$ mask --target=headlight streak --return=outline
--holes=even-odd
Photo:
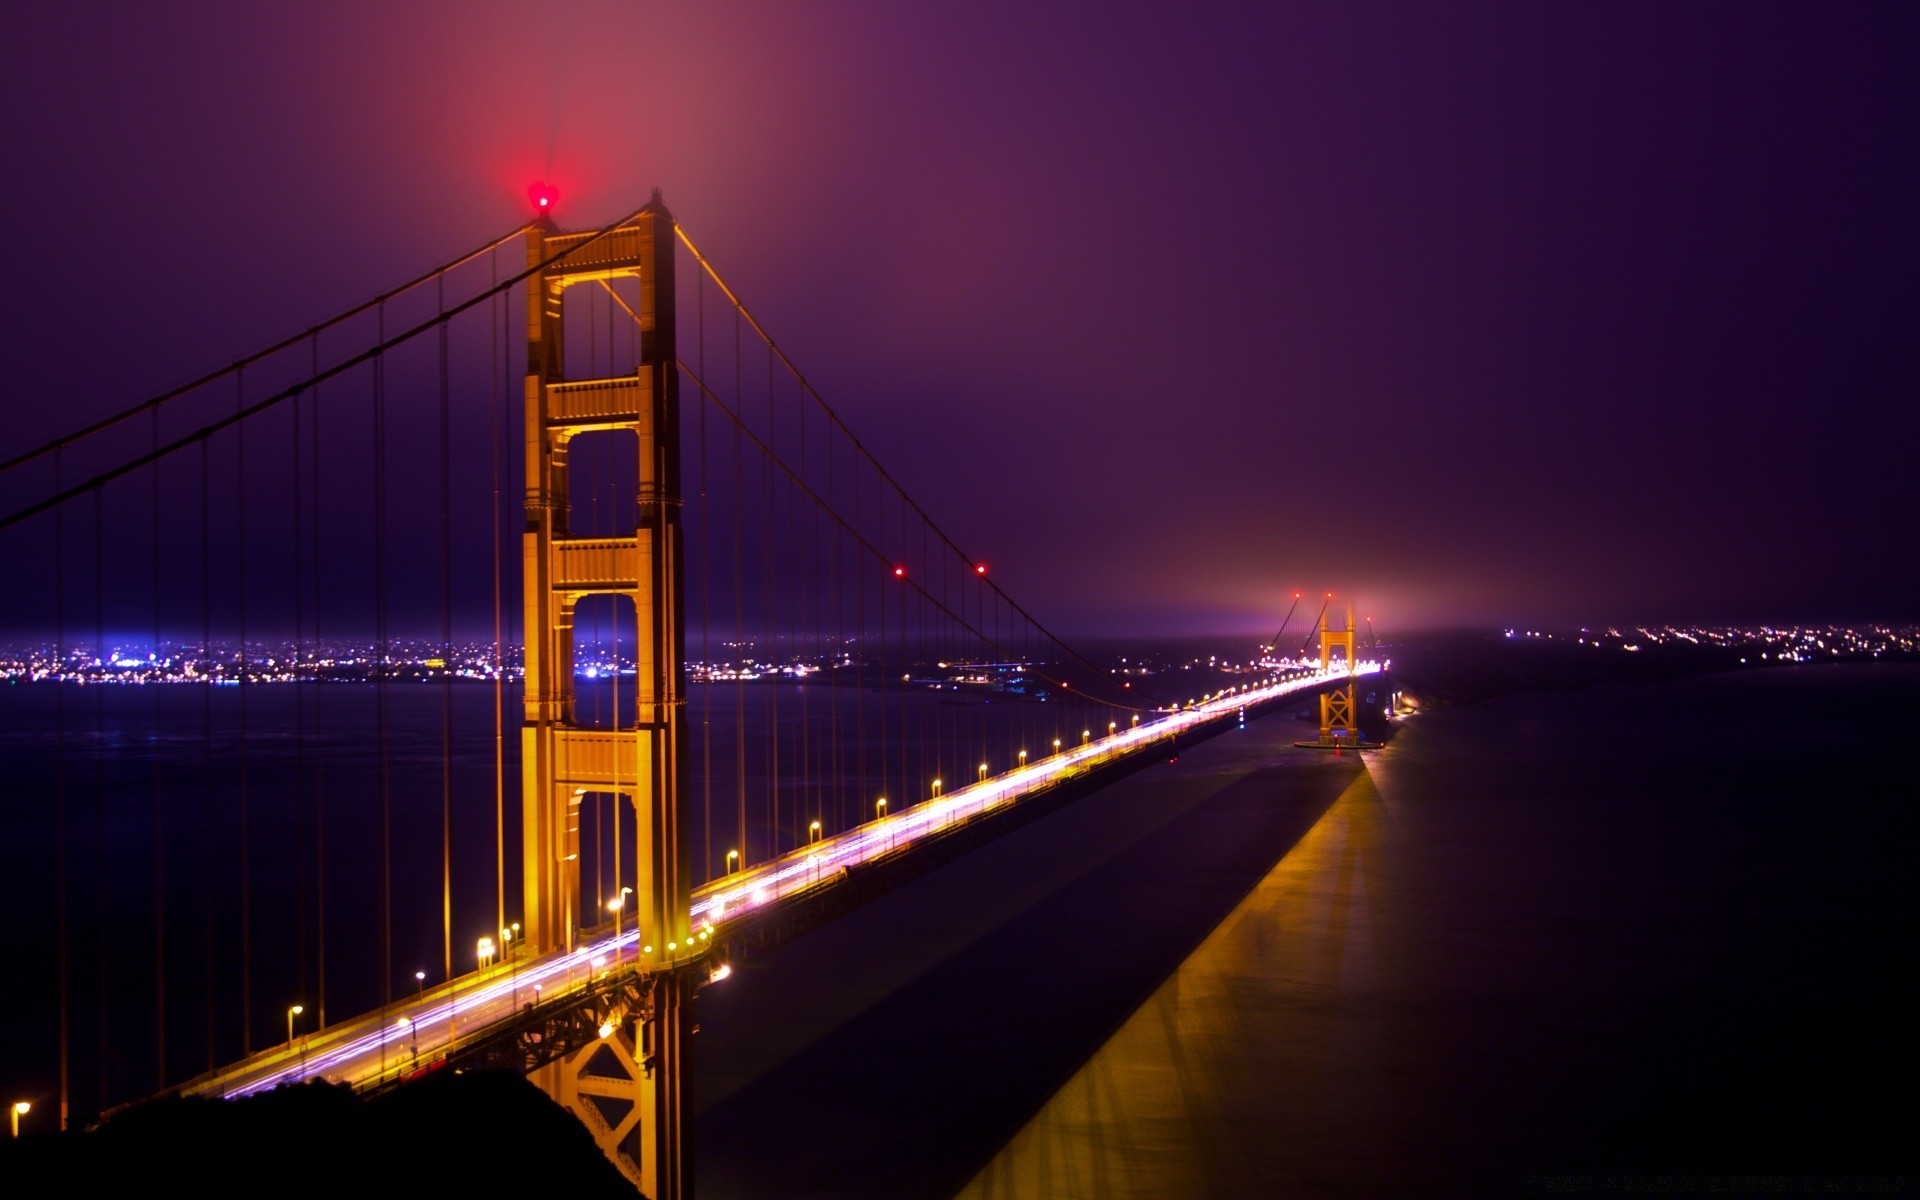
[[[835,881],[841,869],[886,855],[1070,775],[1212,721],[1233,718],[1242,709],[1346,677],[1346,670],[1304,674],[1244,692],[1228,691],[1190,707],[1175,708],[1158,717],[931,799],[898,813],[890,813],[756,867],[740,869],[696,891],[689,912],[690,925],[714,931],[771,903]],[[533,999],[548,1003],[596,977],[608,956],[624,964],[630,949],[641,945],[641,930],[629,929],[557,955],[489,968],[489,978],[457,987],[448,997],[418,1007],[395,1005],[380,1013],[375,1027],[339,1043],[329,1043],[330,1030],[300,1040],[300,1059],[253,1077],[242,1067],[225,1076],[244,1075],[248,1081],[219,1091],[227,1099],[250,1095],[284,1084],[322,1076],[356,1083],[416,1068],[410,1049],[426,1042],[438,1053],[455,1039],[454,1021],[465,1019],[469,1030],[491,1023],[519,1004]],[[700,956],[712,942],[695,936],[683,950],[661,955],[668,966]],[[1376,674],[1384,664],[1362,661],[1350,674]],[[722,967],[711,979],[724,978],[731,968]],[[290,1055],[291,1050],[278,1050],[262,1058]]]

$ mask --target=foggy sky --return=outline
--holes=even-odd
[[[1073,633],[1268,628],[1295,588],[1351,592],[1383,630],[1456,624],[1920,617],[1911,472],[1920,374],[1919,10],[1910,5],[1494,5],[605,3],[44,5],[11,13],[0,69],[12,268],[2,304],[8,364],[0,452],[32,445],[297,330],[524,219],[529,182],[552,179],[566,226],[609,221],[659,186],[679,220],[883,464],[1036,615]]]

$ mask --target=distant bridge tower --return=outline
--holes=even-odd
[[[1356,720],[1358,711],[1353,670],[1357,662],[1358,630],[1353,606],[1349,603],[1345,609],[1345,625],[1343,629],[1331,629],[1328,623],[1327,606],[1323,606],[1319,623],[1320,667],[1323,672],[1332,669],[1335,662],[1335,650],[1339,651],[1339,660],[1348,675],[1346,683],[1320,694],[1320,729],[1318,741],[1296,742],[1295,746],[1324,749],[1379,749],[1379,743],[1364,742]]]
[[[524,536],[525,720],[523,730],[524,924],[527,949],[536,953],[572,948],[580,931],[604,920],[606,896],[593,898],[581,913],[579,817],[582,796],[593,792],[614,797],[615,829],[629,819],[638,868],[628,913],[644,947],[635,1002],[602,1041],[531,1073],[534,1082],[581,1117],[613,1161],[652,1200],[673,1200],[687,1193],[687,1168],[680,1106],[688,971],[672,969],[690,940],[689,828],[680,771],[687,758],[682,689],[684,648],[678,381],[674,320],[674,222],[658,192],[635,220],[604,236],[560,232],[543,218],[525,234],[529,268],[537,268],[565,250],[573,253],[528,278]],[[594,594],[626,597],[634,607],[637,703],[617,729],[587,729],[574,722],[574,612],[579,600]],[[633,376],[575,380],[565,372],[563,309],[567,288],[630,277],[639,283],[640,362]],[[639,527],[613,536],[572,537],[568,523],[569,448],[575,437],[629,434],[637,455]]]

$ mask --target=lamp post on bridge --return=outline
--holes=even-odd
[[[288,1048],[291,1052],[294,1036],[294,1022],[296,1017],[304,1012],[304,1005],[296,1004],[289,1008],[287,1014]]]
[[[619,944],[622,931],[621,921],[626,899],[633,892],[633,888],[623,886],[617,896],[607,902],[606,908],[614,915],[616,926],[615,948],[616,960],[624,958]]]
[[[19,1101],[10,1106],[11,1128],[11,1136],[14,1140],[19,1138],[20,1119],[31,1110],[31,1103],[27,1101]]]

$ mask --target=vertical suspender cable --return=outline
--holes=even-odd
[[[65,713],[66,673],[65,618],[65,505],[55,507],[54,544],[54,641],[51,680],[55,690],[56,889],[57,1028],[59,1129],[64,1132],[68,1126],[70,1057],[68,923],[68,803]],[[53,453],[54,492],[62,491],[62,452],[57,448]]]
[[[248,655],[246,613],[246,556],[245,424],[235,425],[236,479],[235,483],[237,632],[239,640],[238,686],[240,895],[241,1005],[242,1054],[251,1054],[251,900],[249,852],[250,834],[250,810],[248,724]],[[236,370],[236,411],[244,411],[244,370]]]
[[[381,967],[380,1002],[383,1008],[392,1000],[391,809],[387,713],[388,640],[385,529],[386,522],[385,367],[383,354],[376,354],[372,361],[373,466],[373,537],[376,644],[373,666],[375,689],[378,786],[380,799],[381,917],[379,962]],[[377,337],[384,344],[384,303],[377,308]]]
[[[703,819],[703,873],[713,872],[715,863],[712,839],[712,739],[711,716],[713,658],[710,639],[712,530],[712,514],[708,491],[711,465],[708,456],[708,400],[702,390],[698,412],[699,475],[700,581],[700,635],[701,657],[705,675],[701,688]],[[704,337],[704,272],[696,272],[696,357],[703,380],[705,376]]]
[[[766,571],[765,627],[767,632],[766,657],[773,670],[770,686],[765,689],[768,696],[768,742],[770,749],[768,784],[770,829],[781,829],[779,694],[779,596],[776,539],[775,535],[776,485],[771,449],[776,432],[772,390],[774,363],[769,354],[767,403],[768,423],[767,441],[770,451],[764,455],[767,522],[762,533]],[[795,814],[794,827],[806,824]]]
[[[326,928],[325,815],[325,690],[316,681],[314,692],[314,724],[313,809],[315,893],[316,1030],[326,1029]],[[314,382],[310,442],[313,514],[312,537],[314,602],[312,629],[315,648],[322,646],[321,557],[321,529],[323,514],[320,473],[321,440],[319,382]],[[319,347],[317,330],[309,346],[314,378],[318,380]]]
[[[200,444],[202,641],[200,652],[202,683],[202,857],[200,874],[203,894],[203,973],[202,990],[206,1001],[205,1020],[206,1071],[214,1071],[216,1064],[215,980],[213,883],[214,873],[214,815],[212,745],[213,666],[215,658],[212,648],[210,445],[204,438]]]
[[[304,494],[301,396],[292,397],[292,536],[290,541],[294,611],[294,643],[290,676],[294,702],[294,755],[291,807],[293,819],[293,873],[295,901],[296,996],[307,997],[308,934],[305,835],[306,831],[305,762],[306,739],[304,662],[305,658],[304,535]]]
[[[162,691],[160,684],[161,596],[160,506],[161,502],[160,469],[157,462],[152,469],[150,528],[153,618],[150,666],[153,676],[154,762],[153,768],[155,981],[156,1091],[166,1088],[166,1060],[165,837],[164,781],[161,750],[163,727]],[[159,413],[156,407],[151,420],[151,448],[157,450],[159,443]]]
[[[451,649],[451,582],[450,407],[448,369],[448,322],[442,320],[438,330],[439,435],[442,633],[440,651],[442,664],[441,697],[441,761],[443,913],[443,946],[446,972],[451,973],[452,961],[451,921],[451,762],[453,653]],[[438,310],[445,315],[444,273],[436,281]]]
[[[732,652],[736,717],[734,726],[739,866],[745,867],[751,854],[747,813],[746,728],[744,678],[746,662],[742,546],[743,484],[742,431],[737,421],[732,426],[733,453],[732,476],[734,493],[732,511],[733,533],[734,640]],[[740,330],[737,312],[734,322],[734,395],[738,404],[740,375]]]
[[[488,369],[492,370],[493,384],[488,401],[488,426],[492,427],[493,457],[493,924],[507,928],[507,702],[507,675],[503,669],[499,639],[499,612],[501,608],[501,541],[507,534],[501,510],[501,427],[501,390],[507,386],[507,370],[501,361],[505,339],[501,334],[499,296],[493,296],[492,311],[488,317]],[[499,254],[489,252],[488,263],[493,270],[493,286],[499,286]]]
[[[95,898],[96,1008],[98,1027],[98,1055],[96,1073],[100,1109],[105,1109],[108,1096],[109,1045],[106,977],[106,943],[108,920],[105,847],[107,816],[104,703],[105,699],[104,604],[104,526],[102,489],[93,490],[93,546],[94,562],[95,670],[99,672],[94,695],[93,763],[95,786]]]

